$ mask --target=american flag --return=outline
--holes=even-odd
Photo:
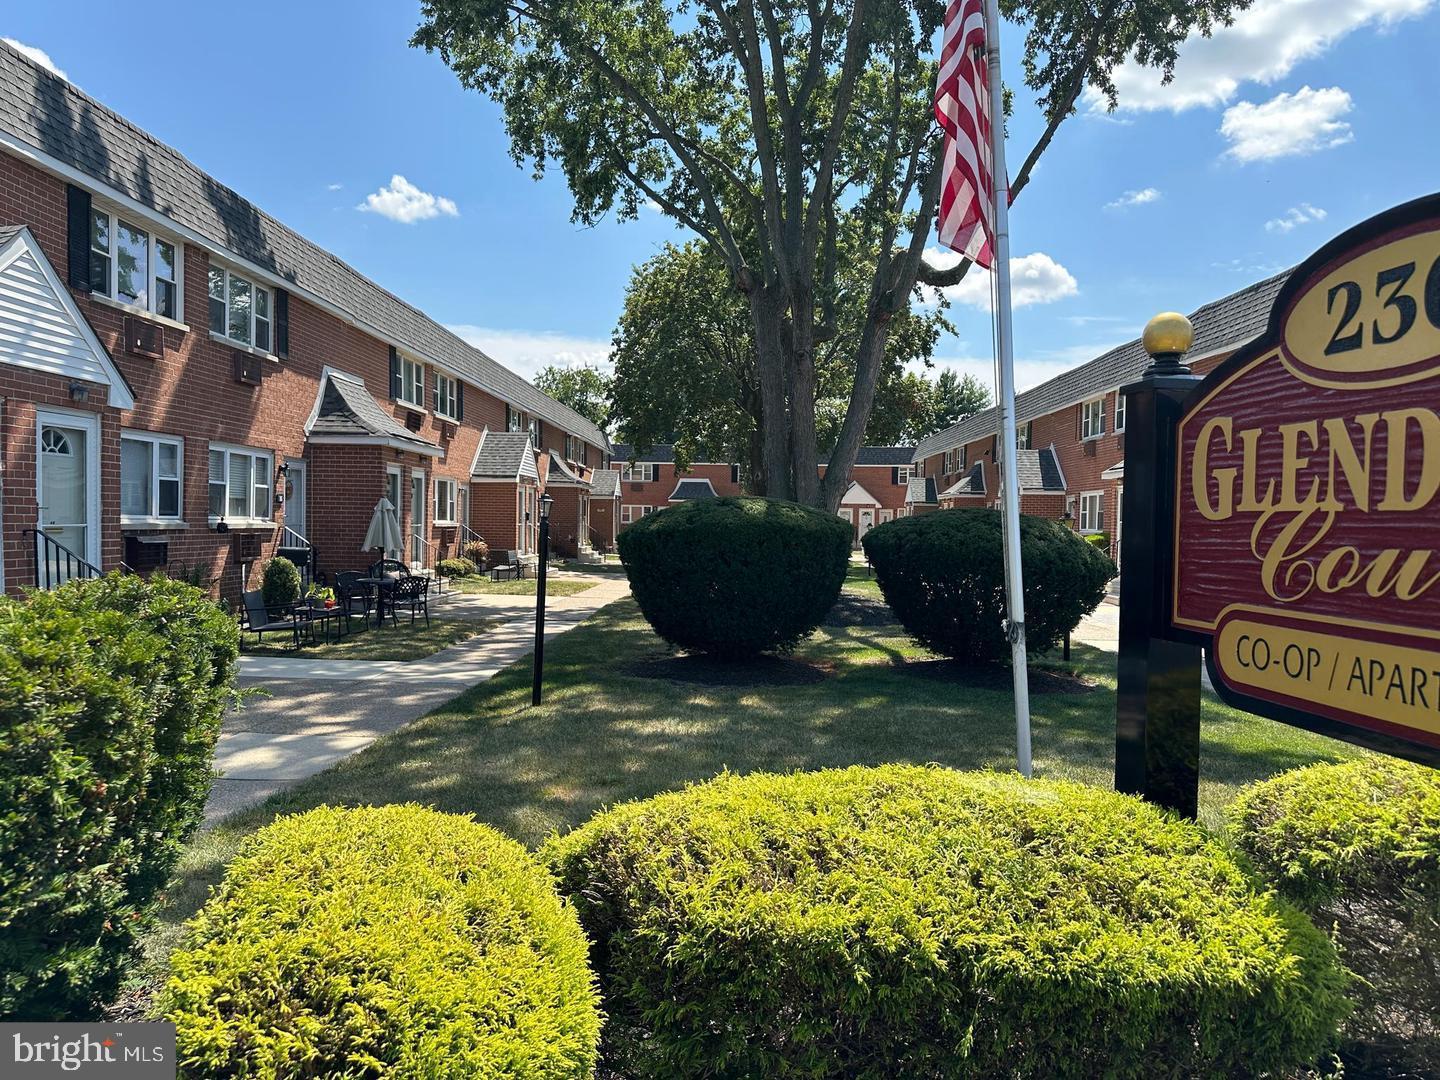
[[[993,268],[993,216],[994,196],[988,64],[985,53],[985,22],[982,0],[951,0],[946,11],[939,77],[934,104],[935,115],[944,133],[942,184],[938,217],[940,242],[986,268]]]

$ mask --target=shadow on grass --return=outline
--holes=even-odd
[[[958,685],[917,675],[911,665],[934,659],[893,625],[823,628],[797,650],[795,660],[834,668],[833,676],[810,685],[696,685],[627,675],[626,661],[664,651],[628,599],[611,605],[547,647],[544,706],[529,707],[531,668],[524,660],[343,762],[200,835],[193,843],[151,949],[152,958],[164,955],[179,923],[196,909],[246,835],[278,815],[321,806],[418,802],[446,811],[471,814],[529,845],[580,823],[606,805],[684,786],[722,772],[781,771],[888,762],[939,763],[963,769],[1014,767],[1014,719],[1008,681],[994,687]],[[1032,701],[1036,774],[1110,786],[1113,771],[1115,655],[1078,645],[1069,669],[1097,687],[1091,693],[1037,695]],[[1202,756],[1202,818],[1212,826],[1242,784],[1297,765],[1354,754],[1338,742],[1241,714],[1207,698]]]

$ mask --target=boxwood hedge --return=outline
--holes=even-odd
[[[113,993],[137,935],[177,863],[183,843],[199,824],[212,778],[212,757],[223,711],[231,698],[238,651],[237,624],[196,588],[177,581],[114,575],[0,603],[0,1018],[51,1019],[84,1018]]]
[[[1197,828],[1140,801],[1076,784],[899,765],[787,775],[722,776],[703,785],[614,808],[542,848],[593,942],[592,957],[610,1013],[602,1056],[621,1075],[641,1077],[919,1077],[952,1076],[1137,1077],[1255,1076],[1304,1064],[1328,1048],[1344,1010],[1345,978],[1328,940],[1300,912],[1253,886],[1222,845]]]
[[[917,642],[968,665],[1008,661],[1011,650],[1003,629],[1006,608],[1001,516],[997,510],[956,509],[903,518],[879,526],[867,533],[862,542],[886,601]],[[1020,522],[1027,652],[1038,655],[1051,650],[1104,598],[1106,586],[1117,571],[1112,560],[1060,522],[1022,515]]]
[[[1261,873],[1324,928],[1334,927],[1344,962],[1360,976],[1354,991],[1358,1007],[1346,1026],[1346,1058],[1360,1075],[1440,1076],[1440,771],[1378,755],[1342,764],[1317,765],[1285,773],[1243,791],[1232,810],[1234,837]]]
[[[618,546],[637,604],[657,634],[679,648],[726,657],[745,657],[771,651],[788,651],[822,622],[838,597],[848,566],[852,533],[849,524],[832,514],[789,502],[753,497],[729,497],[688,502],[642,518],[619,534]]]
[[[573,911],[556,894],[549,876],[520,845],[481,823],[412,804],[350,810],[327,807],[277,821],[256,833],[231,865],[216,895],[187,926],[185,942],[171,957],[172,974],[161,1001],[165,1015],[177,1025],[177,1057],[183,1075],[196,1078],[399,1077],[564,1080],[592,1076],[601,1017],[582,934]]]

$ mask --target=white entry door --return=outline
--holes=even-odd
[[[413,469],[411,476],[412,533],[411,540],[411,561],[423,566],[425,562],[426,490],[425,472]]]
[[[288,528],[303,538],[309,540],[307,513],[308,489],[308,478],[305,462],[297,459],[287,459],[286,498],[284,510],[285,521]]]
[[[859,513],[857,528],[857,537],[856,542],[858,547],[859,543],[875,524],[875,511],[868,509],[861,509]]]
[[[1121,551],[1121,544],[1123,533],[1123,484],[1117,488],[1116,507],[1116,524],[1113,545],[1114,559],[1118,571],[1120,569]]]
[[[37,469],[38,527],[57,544],[92,565],[99,565],[98,490],[98,419],[93,416],[42,413],[37,414]],[[42,545],[47,555],[46,579],[41,585],[60,584],[79,573],[79,568],[54,547]]]
[[[393,507],[397,523],[403,521],[402,482],[402,471],[398,466],[387,467],[386,480],[386,497]],[[403,537],[401,548],[386,549],[384,558],[400,561],[403,556]]]

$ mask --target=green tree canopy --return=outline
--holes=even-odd
[[[533,381],[536,387],[559,402],[571,408],[603,430],[609,430],[609,406],[610,378],[598,368],[587,365],[578,366],[550,365],[538,373]]]
[[[513,157],[539,174],[557,164],[574,195],[574,219],[588,225],[611,213],[632,219],[647,200],[702,239],[721,260],[750,312],[761,399],[761,442],[767,491],[818,505],[837,505],[869,420],[897,316],[908,310],[921,284],[944,287],[962,279],[966,263],[942,272],[923,261],[940,190],[939,135],[932,113],[937,37],[946,4],[941,0],[424,0],[414,44],[437,51],[465,85],[492,97],[503,109]],[[1012,193],[1024,191],[1034,166],[1088,85],[1114,100],[1113,68],[1132,56],[1169,74],[1185,36],[1229,19],[1247,0],[1003,0],[1004,16],[1025,29],[1023,77],[1043,121],[1042,133],[1012,174]],[[822,489],[818,474],[816,411],[820,350],[837,337],[840,310],[857,311],[860,329],[848,351],[851,391]],[[850,295],[840,286],[842,268],[864,288]]]

